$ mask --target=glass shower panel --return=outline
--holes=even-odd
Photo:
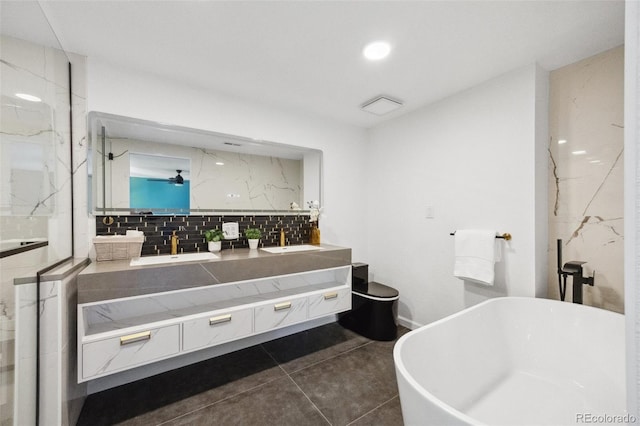
[[[0,2],[0,126],[0,425],[35,424],[37,405],[36,391],[38,362],[36,326],[38,322],[35,278],[37,272],[71,255],[72,248],[71,199],[70,176],[69,62],[66,53],[60,48],[48,22],[37,2]],[[34,40],[29,32],[39,38]],[[41,37],[49,32],[49,37]]]

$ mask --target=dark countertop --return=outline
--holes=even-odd
[[[323,244],[321,250],[305,251],[289,253],[275,254],[260,250],[241,249],[227,250],[215,253],[219,258],[210,260],[140,266],[130,266],[128,260],[93,262],[78,275],[78,304],[163,292],[210,285],[297,273],[320,269],[351,265],[351,249]]]
[[[88,258],[72,258],[55,268],[47,272],[41,276],[41,282],[64,280],[68,275],[74,273],[90,264],[91,260]],[[27,274],[16,278],[14,278],[14,285],[32,284],[37,282],[36,272],[31,271]],[[30,271],[34,269],[33,267],[29,267]]]

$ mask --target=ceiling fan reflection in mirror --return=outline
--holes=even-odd
[[[147,178],[148,181],[165,181],[170,184],[175,184],[173,185],[179,186],[184,184],[184,179],[181,175],[183,171],[183,170],[176,169],[177,175],[174,177],[170,177],[166,179],[158,178]]]

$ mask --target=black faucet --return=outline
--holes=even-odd
[[[581,261],[572,261],[565,263],[560,272],[566,281],[566,276],[571,275],[573,280],[573,303],[583,304],[582,293],[582,286],[585,285],[594,286],[595,271],[593,277],[583,277],[583,266],[581,266],[587,262]]]

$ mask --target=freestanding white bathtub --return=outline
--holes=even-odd
[[[406,334],[394,346],[394,355],[400,398],[405,425],[554,425],[620,423],[630,420],[625,411],[624,315],[576,304],[543,299],[506,297],[492,299]]]

